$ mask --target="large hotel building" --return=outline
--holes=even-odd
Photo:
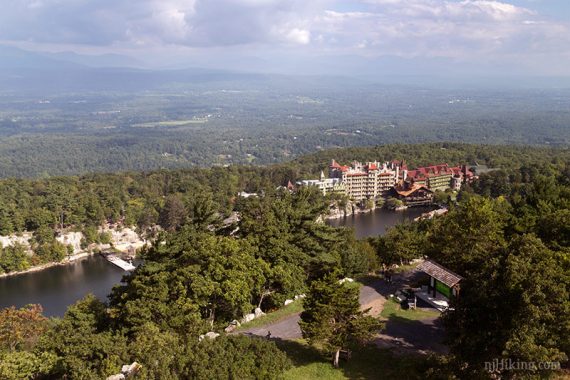
[[[302,186],[317,186],[324,194],[331,193],[338,193],[345,194],[354,200],[375,199],[386,196],[395,189],[416,189],[423,188],[430,191],[451,189],[458,190],[463,182],[470,179],[473,174],[464,166],[450,167],[446,164],[423,167],[408,171],[407,165],[402,161],[382,162],[371,162],[363,163],[356,161],[352,162],[351,166],[341,165],[332,159],[329,169],[329,179],[321,172],[320,180],[302,180],[297,183]]]

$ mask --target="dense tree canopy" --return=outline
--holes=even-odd
[[[227,324],[260,306],[264,311],[273,310],[295,295],[308,292],[302,326],[306,337],[333,352],[364,339],[377,327],[359,311],[357,290],[338,285],[338,277],[363,275],[383,264],[401,264],[420,257],[430,257],[463,276],[459,298],[452,299],[452,308],[444,313],[452,369],[458,378],[485,377],[484,362],[499,358],[536,362],[558,361],[566,365],[570,349],[570,188],[568,152],[560,150],[435,144],[411,148],[407,146],[384,147],[320,153],[288,164],[265,168],[239,167],[97,175],[39,180],[0,180],[0,234],[33,231],[32,246],[37,253],[31,257],[20,245],[0,248],[0,269],[6,272],[23,269],[45,260],[59,260],[66,248],[53,240],[61,228],[84,230],[86,243],[105,240],[96,230],[103,221],[136,224],[141,232],[152,233],[157,222],[164,228],[141,254],[144,263],[114,289],[107,303],[90,296],[70,307],[63,318],[47,322],[36,308],[10,309],[0,314],[0,325],[13,324],[21,329],[0,331],[0,378],[100,378],[120,371],[120,366],[136,360],[142,364],[141,378],[275,378],[291,364],[272,342],[231,335],[198,342],[198,336],[208,331],[222,331]],[[342,160],[350,156],[359,159],[408,158],[413,163],[480,161],[503,169],[489,172],[461,191],[445,216],[398,226],[381,237],[358,242],[350,230],[333,228],[319,221],[332,202],[314,189],[303,188],[292,193],[277,186],[300,176],[315,174],[331,156]],[[239,218],[224,226],[221,220],[235,211]],[[259,194],[248,198],[235,197],[241,189]],[[517,375],[503,372],[502,377]]]

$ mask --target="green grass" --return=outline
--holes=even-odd
[[[384,303],[384,307],[381,313],[381,316],[387,319],[393,318],[397,318],[402,321],[414,321],[431,318],[437,318],[440,314],[438,311],[429,309],[408,309],[406,310],[401,308],[400,304],[394,299],[389,299]]]
[[[284,380],[299,380],[314,379],[333,380],[354,379],[359,380],[396,378],[401,379],[422,379],[422,368],[425,363],[426,357],[406,355],[394,355],[388,350],[378,348],[372,345],[352,352],[352,358],[348,361],[341,360],[339,368],[333,368],[330,355],[324,355],[315,348],[309,345],[303,340],[294,341],[277,341],[277,345],[286,353],[293,363],[293,367],[284,373]]]
[[[268,313],[265,315],[247,323],[241,325],[236,331],[238,331],[246,329],[259,327],[271,324],[289,316],[293,314],[299,313],[303,311],[302,299],[299,299],[290,304],[279,309],[273,312]]]

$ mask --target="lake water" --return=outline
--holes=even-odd
[[[0,278],[0,308],[12,306],[21,307],[27,304],[38,303],[43,306],[45,316],[62,316],[67,307],[91,292],[104,301],[114,285],[118,284],[125,272],[98,255],[94,255],[67,265],[57,266],[40,271],[10,277]],[[340,227],[344,226],[354,228],[356,235],[360,238],[384,234],[388,228],[407,220],[411,220],[429,210],[428,208],[412,208],[401,211],[391,211],[383,209],[378,209],[366,214],[360,214],[328,221],[329,225]]]
[[[41,271],[28,273],[15,276],[0,278],[0,308],[11,306],[21,307],[27,304],[38,303],[42,305],[46,316],[62,316],[67,307],[91,292],[104,301],[114,285],[119,283],[122,277],[126,272],[107,261],[99,255],[95,255],[66,265],[51,267]]]
[[[420,215],[433,209],[429,207],[416,207],[399,211],[395,211],[384,209],[377,209],[369,213],[362,214],[350,215],[344,218],[335,219],[327,221],[327,224],[337,227],[347,227],[355,229],[355,233],[358,238],[363,238],[372,236],[383,235],[390,227],[408,220],[412,220]]]

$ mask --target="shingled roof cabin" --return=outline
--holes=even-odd
[[[460,283],[463,278],[457,274],[451,271],[437,263],[428,259],[421,263],[416,269],[423,272],[429,276],[429,285],[422,287],[422,291],[416,292],[416,296],[430,304],[439,310],[442,311],[448,308],[450,298],[459,296],[460,287]]]

